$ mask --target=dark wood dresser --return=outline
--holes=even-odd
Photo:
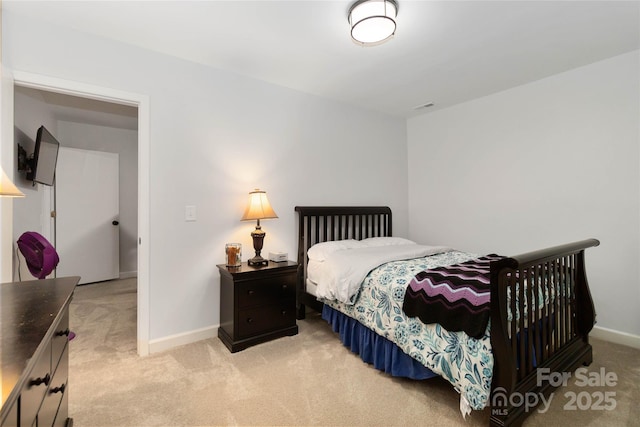
[[[0,427],[19,426],[23,427],[60,426],[72,426],[72,421],[68,415],[68,363],[69,305],[79,277],[59,278],[0,284],[1,328],[0,348],[1,384],[2,388],[0,420]]]
[[[296,302],[296,289],[297,263],[288,261],[278,263],[270,261],[267,266],[257,267],[248,266],[245,261],[240,267],[227,267],[223,264],[217,266],[220,272],[220,326],[218,330],[218,336],[231,352],[237,352],[250,346],[284,336],[296,335],[298,331],[295,314]]]

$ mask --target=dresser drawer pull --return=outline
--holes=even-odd
[[[250,324],[253,323],[254,319],[250,317],[246,319],[246,322]]]
[[[63,384],[61,386],[50,389],[50,393],[52,394],[59,393],[64,393],[66,386],[67,385]]]
[[[288,289],[288,285],[287,284],[283,284],[282,286],[282,290],[284,290]]]
[[[38,378],[30,380],[29,385],[30,386],[38,386],[42,384],[47,385],[48,387],[51,378],[49,374],[48,373],[42,378]]]
[[[250,296],[254,295],[255,291],[253,290],[249,290],[248,289],[247,294]]]
[[[286,310],[282,310],[281,312],[282,316],[286,316],[287,315],[287,311]]]
[[[68,329],[64,329],[66,330],[56,332],[56,336],[66,336],[68,337],[70,333],[70,329],[66,328]]]

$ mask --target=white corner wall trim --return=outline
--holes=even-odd
[[[216,337],[219,324],[211,326],[191,331],[149,341],[149,354],[160,352],[179,346],[188,344],[207,339]]]
[[[79,82],[62,79],[18,70],[13,70],[14,83],[20,86],[40,90],[48,91],[102,101],[115,103],[132,106],[139,106],[139,98],[144,98],[144,95],[134,94],[110,88],[105,88]]]
[[[595,325],[589,336],[606,341],[631,347],[633,348],[640,349],[640,336],[635,335],[606,328],[596,326]]]

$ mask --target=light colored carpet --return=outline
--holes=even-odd
[[[459,396],[448,383],[439,378],[419,382],[393,378],[372,368],[343,346],[327,324],[315,314],[298,323],[300,331],[296,336],[283,338],[231,354],[216,337],[142,358],[136,355],[136,285],[135,278],[78,287],[71,305],[71,328],[78,335],[70,343],[69,412],[76,426],[215,426],[219,425],[344,426],[488,426],[489,410],[475,412],[464,421],[459,411]],[[548,413],[533,413],[524,426],[611,426],[638,425],[640,418],[640,351],[593,339],[595,359],[588,372],[598,372],[602,368],[618,376],[616,387],[578,387],[572,377],[569,386],[556,390]],[[582,394],[582,404],[604,392],[613,392],[616,408],[611,410],[568,410],[563,407],[571,402],[565,393]]]

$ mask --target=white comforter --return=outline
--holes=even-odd
[[[414,244],[408,244],[355,248],[337,250],[327,255],[325,259],[320,262],[310,263],[307,273],[308,279],[317,285],[316,297],[329,300],[335,300],[347,304],[353,304],[362,282],[368,273],[378,266],[388,262],[423,257],[452,250],[443,246],[430,246]]]

